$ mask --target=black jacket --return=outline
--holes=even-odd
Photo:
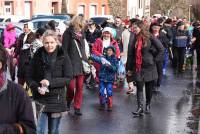
[[[89,30],[88,28],[85,33],[86,39],[89,44],[90,42],[90,44],[95,42],[97,38],[100,38],[102,33],[101,32],[100,30],[96,29],[95,30],[92,34]]]
[[[22,50],[23,44],[24,44],[23,41],[25,34],[26,33],[22,33],[19,37],[17,41],[17,46],[15,52],[16,50],[16,55],[14,56],[18,57],[19,56],[18,70],[17,74],[18,78],[22,78],[24,79],[25,77],[27,65],[29,63],[31,55],[30,50],[31,49]],[[31,31],[28,35],[26,40],[25,43],[30,44],[34,41],[35,37],[34,33],[32,32]]]
[[[132,75],[134,81],[142,81],[146,82],[154,80],[156,80],[158,77],[156,66],[156,61],[161,61],[159,60],[163,58],[164,51],[164,48],[160,41],[152,36],[147,42],[147,46],[142,48],[142,64],[140,73],[136,73],[136,53],[135,49],[136,41],[136,36],[135,38],[134,34],[131,34],[129,43],[128,54],[127,60],[126,69],[131,71],[133,72]]]
[[[34,120],[33,111],[31,101],[24,90],[23,90],[21,86],[17,85],[17,84],[10,81],[8,81],[7,88],[4,90],[0,92],[0,105],[1,109],[0,112],[0,134],[18,134],[16,129],[14,126],[15,123],[20,123],[18,124],[22,125],[23,129],[25,132],[24,134],[36,134],[36,128]]]
[[[84,74],[83,69],[82,61],[80,57],[74,40],[76,40],[78,44],[78,45],[83,57],[81,58],[85,61],[87,61],[86,53],[85,52],[85,40],[84,42],[85,37],[83,35],[82,38],[80,40],[76,39],[76,38],[74,34],[74,30],[72,26],[71,26],[64,32],[63,37],[62,46],[65,52],[65,54],[68,54],[70,58],[72,64],[73,70],[73,76],[83,75]]]
[[[197,38],[195,39],[197,40],[193,43],[192,48],[192,49],[196,49],[198,52],[199,54],[200,50],[200,30],[196,28],[194,28],[193,33],[193,37]]]
[[[65,89],[66,81],[67,81],[72,78],[72,66],[69,57],[65,56],[64,57],[64,52],[62,48],[61,47],[57,47],[57,48],[54,52],[55,56],[51,59],[51,63],[46,60],[47,54],[44,48],[45,47],[41,47],[34,55],[33,59],[31,60],[27,74],[27,82],[30,87],[33,91],[33,95],[34,99],[45,105],[45,112],[53,112],[51,113],[57,112],[61,112],[65,111],[65,97],[66,99]],[[49,92],[44,95],[40,95],[38,92],[38,87],[40,87],[40,81],[44,79],[47,79],[50,83],[49,88]]]

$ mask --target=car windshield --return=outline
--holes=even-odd
[[[33,22],[34,29],[37,29],[41,27],[43,27],[50,21],[36,21],[38,22]]]
[[[4,18],[0,18],[0,22],[3,22]]]
[[[35,18],[34,18],[31,20],[40,19],[46,18],[49,19],[59,19],[63,20],[68,21],[70,20],[70,16],[66,15],[48,15],[44,16],[39,16]]]
[[[94,17],[96,18],[91,18],[96,24],[100,25],[106,20],[108,19],[105,17]]]

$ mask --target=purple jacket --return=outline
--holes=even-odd
[[[9,32],[5,29],[3,34],[4,38],[4,47],[7,48],[11,48],[13,44],[17,43],[16,42],[16,31],[10,32]]]

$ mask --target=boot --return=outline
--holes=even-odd
[[[143,106],[142,105],[138,106],[138,107],[137,111],[131,113],[135,116],[139,116],[138,117],[143,115]]]
[[[150,104],[146,104],[145,111],[146,114],[150,114]]]
[[[101,111],[105,110],[105,104],[100,104],[99,109]]]
[[[70,111],[71,103],[71,101],[67,101],[67,104],[66,111]]]
[[[107,111],[110,111],[108,112],[112,111],[112,96],[108,97],[108,107]]]
[[[80,110],[81,109],[76,109],[75,107],[74,111],[75,109],[74,114],[78,116],[82,116],[82,114]]]
[[[144,115],[143,114],[143,103],[142,105],[143,101],[143,92],[137,92],[137,96],[138,106],[137,110],[134,112],[132,112],[133,115],[137,117]]]

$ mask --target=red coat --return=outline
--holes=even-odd
[[[98,38],[98,40],[97,38],[93,45],[92,50],[92,54],[94,54],[98,56],[102,56],[103,55],[102,51],[103,53],[103,43],[102,38]],[[114,46],[116,51],[116,57],[119,58],[120,58],[120,51],[117,41],[116,41],[113,39],[111,39],[111,43],[110,44]]]

